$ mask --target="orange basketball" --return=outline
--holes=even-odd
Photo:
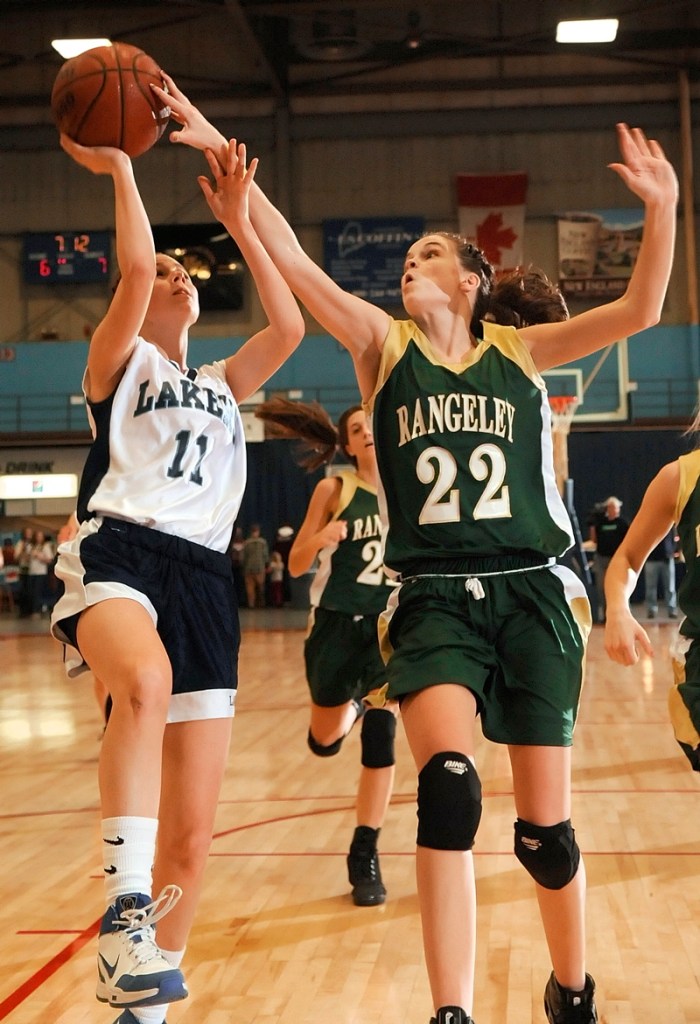
[[[121,149],[132,157],[140,156],[156,143],[166,128],[170,114],[150,88],[150,82],[162,85],[160,67],[150,56],[136,47],[125,43],[118,42],[111,45],[96,47],[67,60],[59,70],[52,90],[51,105],[55,121],[60,131],[84,146],[109,146]]]

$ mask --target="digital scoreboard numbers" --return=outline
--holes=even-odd
[[[111,236],[109,231],[64,231],[47,233],[28,233],[24,235],[23,267],[25,284],[84,283],[104,282],[109,280]]]

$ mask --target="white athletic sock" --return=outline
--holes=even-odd
[[[119,816],[102,820],[103,867],[105,875],[105,892],[108,906],[112,904],[118,896],[133,893],[141,893],[150,896],[152,892],[152,868],[155,856],[156,838],[158,823],[157,819],[131,816]]]
[[[132,1013],[141,1024],[165,1024],[165,1018],[168,1008],[168,1004],[145,1007],[138,1007],[130,1009]],[[161,949],[161,952],[165,959],[174,967],[179,967],[184,956],[185,950],[173,951]]]

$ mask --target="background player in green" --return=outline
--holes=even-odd
[[[311,587],[309,627],[304,649],[306,672],[312,701],[308,745],[320,757],[334,756],[365,706],[358,702],[369,695],[369,706],[362,716],[361,736],[362,764],[356,804],[356,826],[347,860],[353,900],[359,907],[385,903],[386,892],[379,865],[377,842],[392,790],[394,774],[394,743],[398,705],[375,693],[385,687],[386,671],[379,651],[377,621],[387,602],[389,580],[382,565],[382,533],[377,498],[377,465],[373,436],[362,407],[350,407],[339,418],[337,429],[320,405],[294,402],[279,398],[263,403],[255,413],[286,436],[302,438],[310,449],[301,461],[310,470],[331,462],[338,451],[356,467],[328,475],[316,485],[305,517],[289,554],[289,570],[295,577],[307,572],[318,558],[319,565]],[[373,698],[383,705],[372,708]]]
[[[531,277],[502,295],[483,253],[454,236],[436,231],[409,248],[400,286],[409,321],[394,321],[387,312],[343,291],[304,251],[290,226],[257,186],[251,196],[251,217],[260,237],[288,283],[316,320],[351,352],[362,396],[372,414],[388,523],[385,561],[404,581],[391,597],[393,612],[387,623],[389,695],[400,700],[405,729],[418,772],[417,880],[426,960],[437,1024],[463,1024],[471,1020],[476,942],[476,894],[471,850],[481,814],[481,788],[474,762],[474,720],[480,714],[485,735],[509,744],[516,807],[515,854],[533,877],[553,968],[545,990],[545,1009],[551,1024],[590,1024],[597,1020],[593,980],[585,971],[585,872],[571,822],[571,741],[581,687],[584,646],[591,612],[580,581],[568,569],[548,564],[572,544],[570,525],[555,485],[549,409],[542,371],[578,359],[658,322],[673,260],[678,182],[659,145],[622,123],[617,132],[623,161],[609,165],[646,207],[644,233],[635,267],[622,298],[561,321],[561,301],[545,289],[528,296]],[[225,141],[166,75],[168,104],[183,127],[170,138],[206,150],[212,168],[222,157]]]
[[[640,572],[649,554],[676,524],[686,569],[678,594],[678,602],[683,618],[670,648],[674,673],[674,684],[669,693],[669,708],[675,736],[695,771],[700,771],[700,449],[697,449],[662,467],[647,489],[640,508],[609,565],[605,580],[608,613],[605,635],[606,650],[611,659],[623,665],[633,665],[639,660],[639,650],[653,657],[653,647],[646,631],[630,612],[629,601]],[[697,433],[700,428],[700,413],[689,429],[689,433]]]

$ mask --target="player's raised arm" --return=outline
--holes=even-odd
[[[254,181],[249,196],[251,221],[262,243],[290,287],[316,320],[352,354],[361,391],[366,398],[372,393],[377,375],[381,348],[390,323],[388,314],[372,304],[343,290],[306,253],[289,223]],[[154,89],[158,95],[169,101],[173,117],[183,126],[171,134],[171,141],[212,152],[223,169],[225,140],[168,76],[163,75],[169,91]]]
[[[97,175],[111,175],[114,185],[116,249],[120,280],[108,310],[92,337],[88,355],[88,384],[90,397],[94,402],[105,398],[112,392],[122,373],[143,322],[152,292],[155,270],[155,253],[151,228],[134,178],[132,163],[126,153],[112,147],[84,147],[61,134],[61,147],[79,164]]]
[[[610,168],[617,172],[627,186],[644,204],[644,224],[642,240],[634,268],[624,295],[614,301],[583,312],[560,324],[542,324],[526,328],[521,333],[530,347],[538,369],[544,370],[582,357],[658,323],[671,272],[675,239],[678,184],[675,172],[658,143],[647,139],[642,130],[619,123],[617,129],[622,161],[609,164]]]
[[[228,149],[225,171],[211,151],[206,150],[214,183],[204,176],[198,180],[212,212],[231,232],[252,275],[264,310],[269,320],[268,326],[255,334],[237,353],[226,360],[227,379],[237,402],[242,401],[256,391],[279,367],[298,345],[304,333],[304,322],[295,298],[262,244],[251,223],[248,208],[250,191],[258,164],[257,157],[247,166],[246,147],[232,140]]]

